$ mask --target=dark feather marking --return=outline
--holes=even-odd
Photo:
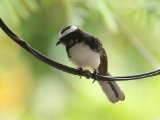
[[[61,32],[62,35],[66,30],[67,30],[71,28],[71,26],[68,26],[64,28]]]
[[[111,87],[111,88],[114,92],[116,96],[117,99],[119,97],[117,92],[113,84],[113,82],[109,82],[111,81],[108,82]]]

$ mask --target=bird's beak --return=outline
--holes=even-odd
[[[62,40],[60,38],[56,44],[56,46],[62,43]]]

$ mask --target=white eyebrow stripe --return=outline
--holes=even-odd
[[[71,26],[71,28],[70,28],[63,33],[61,35],[61,31],[59,34],[59,39],[63,37],[72,32],[76,31],[78,28],[75,26]]]

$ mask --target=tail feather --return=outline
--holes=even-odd
[[[98,81],[100,86],[101,86],[102,89],[105,94],[108,98],[110,102],[115,103],[119,101],[119,100],[123,101],[125,98],[125,96],[123,92],[120,88],[117,83],[113,81],[114,82],[106,81]]]
[[[123,92],[115,81],[98,81],[103,91],[108,98],[110,102],[111,101],[113,103],[115,103],[121,100],[121,101],[125,99],[125,96]],[[97,72],[103,75],[110,75],[110,73],[108,71],[108,62],[106,53],[104,49],[102,47],[101,50],[100,60],[101,60],[99,67],[97,68]]]

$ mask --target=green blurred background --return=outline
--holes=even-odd
[[[0,0],[0,16],[11,29],[36,49],[54,60],[69,66],[73,66],[68,61],[64,46],[55,46],[58,36],[60,30],[67,25],[75,25],[92,34],[100,38],[107,52],[109,61],[109,72],[116,76],[123,75],[129,75],[141,73],[153,70],[158,68],[160,64],[160,7],[160,0]],[[126,97],[125,101],[114,104],[109,103],[105,96],[96,82],[93,85],[92,80],[88,80],[84,78],[80,79],[76,76],[71,75],[50,67],[35,58],[8,38],[6,34],[0,29],[0,120],[160,120],[160,77],[155,77],[142,80],[119,82],[120,86],[124,90]]]

